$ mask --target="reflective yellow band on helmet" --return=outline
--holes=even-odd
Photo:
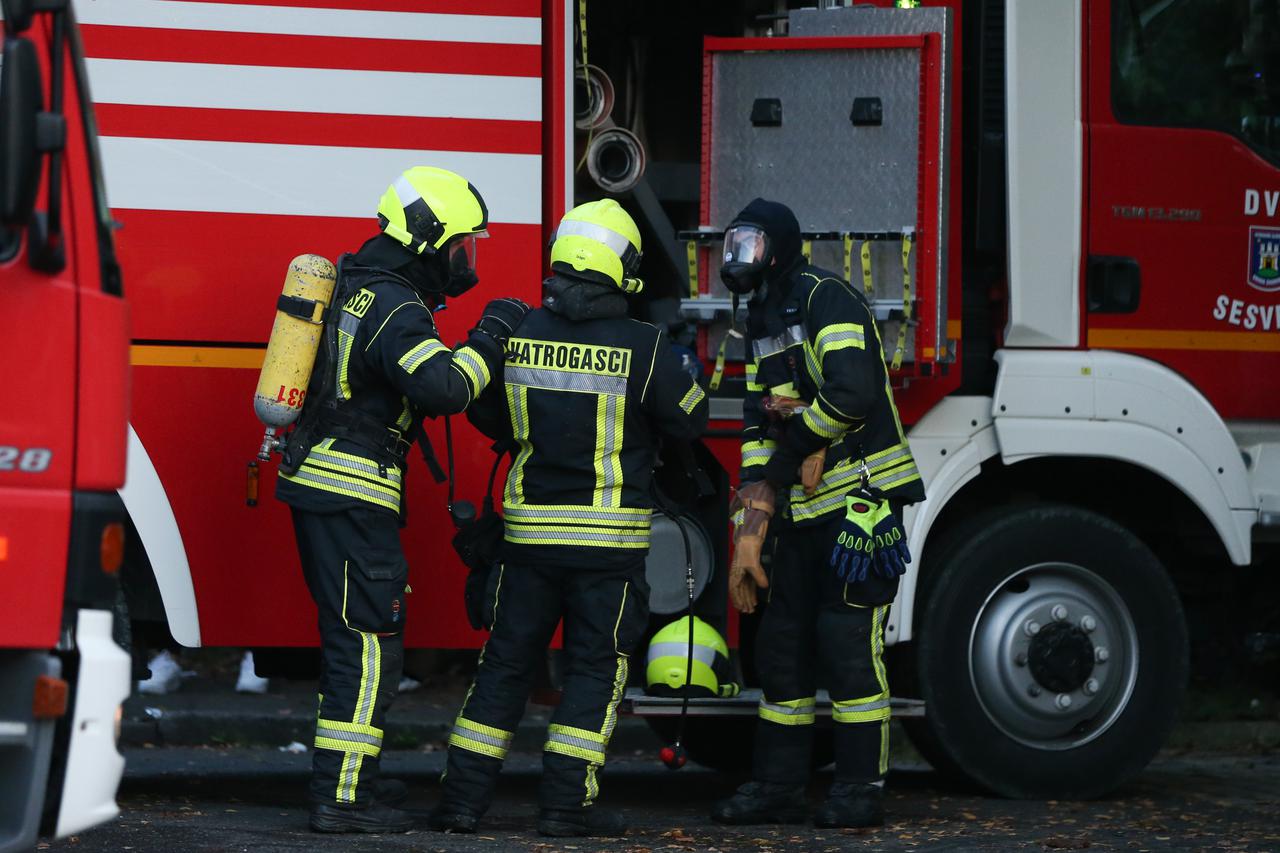
[[[558,228],[555,235],[556,239],[567,236],[578,236],[588,238],[604,245],[612,251],[621,259],[631,245],[631,241],[625,236],[601,225],[595,223],[574,219],[563,219]]]
[[[691,414],[697,405],[707,396],[700,386],[695,383],[689,389],[679,403],[680,408],[687,414]]]
[[[412,374],[423,364],[436,355],[449,352],[449,348],[437,339],[427,339],[416,345],[404,354],[398,361],[399,366],[403,368],[407,373]]]
[[[475,722],[460,716],[455,721],[455,725],[448,742],[452,746],[499,759],[504,759],[515,734],[500,729]]]
[[[758,707],[758,714],[761,719],[783,725],[809,725],[815,722],[816,697],[810,697],[779,702],[771,702],[762,697]]]

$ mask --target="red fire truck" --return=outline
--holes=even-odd
[[[665,458],[658,479],[695,529],[699,614],[726,629],[749,688],[754,623],[725,612],[726,501],[736,469],[743,378],[730,301],[716,276],[716,232],[754,194],[780,199],[796,209],[814,259],[864,287],[882,323],[898,404],[930,498],[906,514],[915,561],[886,626],[897,695],[912,737],[934,763],[1010,796],[1094,796],[1141,770],[1170,730],[1187,677],[1188,638],[1178,591],[1205,566],[1248,565],[1255,540],[1280,526],[1280,55],[1266,4],[1138,0],[932,2],[789,11],[782,2],[608,4],[499,0],[481,5],[446,0],[117,0],[79,5],[122,264],[131,278],[134,383],[125,502],[137,540],[135,618],[161,620],[185,646],[307,647],[317,638],[284,507],[270,500],[273,472],[264,467],[258,506],[245,504],[245,466],[261,435],[249,409],[283,269],[302,251],[334,257],[370,235],[376,194],[404,167],[423,162],[466,174],[489,201],[492,224],[480,258],[481,290],[439,316],[445,334],[460,337],[490,294],[537,300],[548,232],[568,205],[608,193],[622,198],[643,224],[648,288],[636,314],[666,325],[712,391],[712,428],[691,459]],[[412,479],[405,543],[414,572],[410,645],[473,648],[484,638],[467,628],[442,492],[423,474]],[[682,607],[684,560],[676,526],[659,524],[650,565],[656,630]],[[456,429],[460,493],[476,497],[491,460],[486,443]],[[734,758],[720,719],[689,747],[711,764]],[[698,712],[750,721],[749,701],[698,702]],[[630,709],[660,716],[671,707],[635,694]]]
[[[104,195],[81,42],[66,4],[5,0],[3,62],[0,72],[0,332],[6,356],[8,388],[0,415],[0,851],[31,850],[38,834],[66,836],[116,816],[115,794],[125,765],[116,748],[121,703],[129,693],[129,658],[112,639],[127,515],[117,491],[124,481],[128,393],[128,331],[109,213]]]

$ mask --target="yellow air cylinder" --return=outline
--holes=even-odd
[[[336,279],[336,269],[330,261],[318,255],[306,254],[294,258],[289,265],[254,399],[254,413],[268,428],[266,437],[271,438],[277,430],[292,424],[301,412],[322,334],[324,313],[332,297]],[[264,451],[270,442],[264,440]]]

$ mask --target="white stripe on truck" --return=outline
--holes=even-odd
[[[513,17],[292,7],[230,3],[176,2],[169,0],[75,0],[75,10],[80,23],[136,27],[337,37],[534,45],[541,43],[541,20],[537,17]]]
[[[465,175],[483,195],[494,223],[532,224],[541,223],[541,157],[536,155],[341,147],[119,137],[102,137],[100,141],[109,200],[113,208],[367,218],[372,216],[370,189],[388,185],[407,167],[424,162]]]
[[[137,105],[298,112],[527,121],[541,121],[541,80],[536,77],[493,76],[336,69],[279,67],[91,58],[87,62],[94,102]]]

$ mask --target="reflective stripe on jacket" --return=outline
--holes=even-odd
[[[909,504],[923,498],[924,490],[895,405],[874,314],[863,296],[837,276],[804,264],[781,287],[773,285],[763,300],[753,300],[745,399],[741,479],[745,482],[762,479],[766,467],[777,453],[786,453],[791,518],[798,523],[814,523],[844,509],[844,496],[859,483],[863,458],[870,472],[872,485]],[[823,479],[814,493],[806,497],[793,470],[805,456],[825,446],[828,451]],[[800,399],[804,410],[782,420],[767,412],[762,404],[768,395]]]
[[[647,551],[653,502],[648,491],[659,435],[678,441],[693,441],[706,425],[708,406],[705,392],[681,367],[663,332],[648,324],[621,317],[573,320],[542,307],[531,312],[509,340],[502,378],[467,413],[474,424],[493,438],[512,438],[516,447],[503,494],[506,552],[509,559],[591,565],[613,557],[621,559],[642,555]]]

